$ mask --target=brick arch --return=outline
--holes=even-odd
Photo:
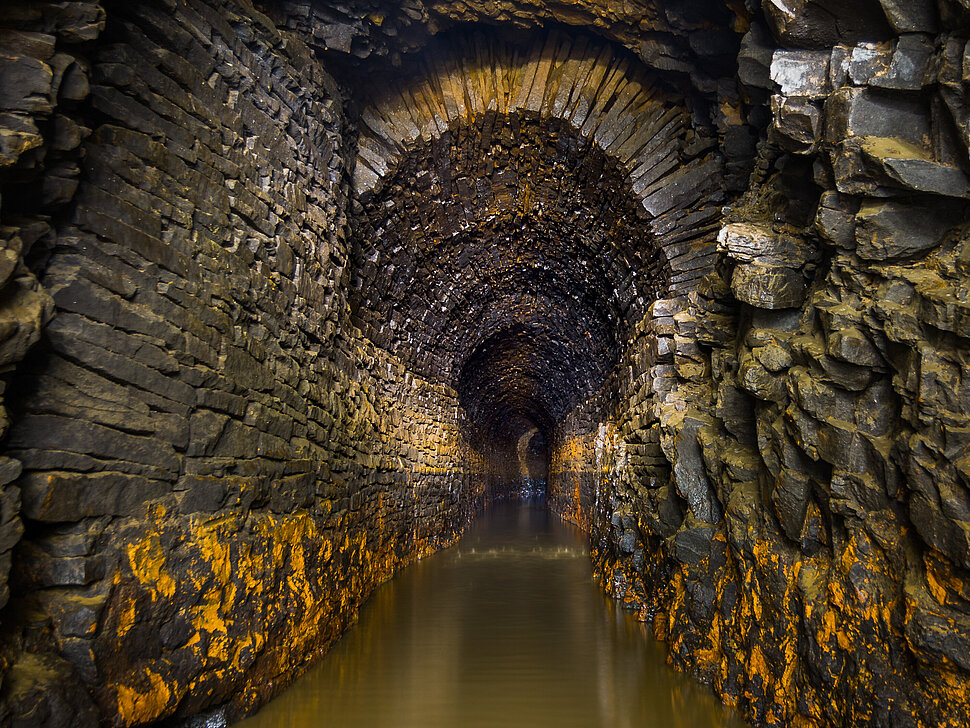
[[[715,254],[715,234],[723,193],[720,157],[693,130],[686,101],[662,86],[655,73],[631,56],[598,39],[553,31],[536,38],[523,47],[479,35],[451,37],[429,49],[409,72],[381,85],[364,100],[353,184],[358,199],[365,203],[374,198],[411,152],[490,113],[543,121],[557,120],[603,152],[618,167],[655,244],[661,248],[671,270],[668,295],[686,295],[711,268]]]

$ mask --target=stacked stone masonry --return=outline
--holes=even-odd
[[[426,375],[455,382],[465,411],[493,443],[513,436],[495,432],[497,420],[508,430],[508,412],[523,412],[526,420],[519,429],[535,425],[549,432],[581,395],[598,387],[615,364],[630,323],[638,319],[660,289],[689,291],[710,268],[715,254],[714,236],[724,195],[720,182],[721,160],[697,142],[682,99],[651,85],[637,62],[592,39],[548,33],[524,48],[496,42],[484,35],[462,36],[423,49],[421,67],[402,69],[403,82],[368,102],[362,113],[354,184],[364,210],[357,231],[358,314],[363,329]]]
[[[35,322],[57,309],[43,339],[8,385],[9,408],[16,413],[5,442],[14,484],[5,491],[4,533],[22,534],[11,578],[18,596],[5,613],[4,720],[16,725],[140,724],[217,707],[236,715],[271,695],[341,634],[368,593],[397,568],[454,540],[477,505],[476,455],[462,438],[455,392],[409,374],[399,362],[343,325],[349,306],[339,283],[347,258],[345,128],[340,91],[298,39],[283,36],[251,6],[179,2],[88,7],[101,20],[83,63],[85,96],[62,110],[84,147],[73,156],[82,182],[52,217],[18,222],[31,236],[30,267],[38,272],[40,286],[25,272],[12,283],[40,299],[15,304]],[[13,165],[10,184],[47,185],[60,141],[39,133]],[[19,56],[57,43],[44,23],[64,10],[63,3],[22,20],[15,74],[28,65]],[[20,349],[38,337],[25,324]],[[24,249],[24,232],[7,249]]]
[[[781,725],[959,726],[970,721],[967,582],[969,481],[961,467],[968,407],[963,393],[968,343],[960,322],[965,308],[966,183],[968,137],[957,85],[965,46],[960,10],[882,3],[889,29],[843,33],[840,14],[807,2],[801,11],[765,2],[765,24],[747,32],[739,59],[744,93],[765,98],[772,113],[750,188],[730,209],[718,239],[718,269],[685,299],[657,302],[642,331],[651,332],[607,405],[597,401],[572,415],[554,447],[551,485],[562,510],[591,530],[603,584],[639,611],[669,645],[671,661],[699,674],[756,721]]]
[[[550,506],[586,530],[603,587],[652,624],[674,665],[696,674],[759,726],[928,728],[970,726],[970,215],[970,11],[961,0],[757,0],[495,1],[168,0],[79,2],[0,0],[0,725],[141,726],[203,714],[216,723],[237,718],[278,692],[342,634],[371,590],[403,566],[451,543],[489,499],[547,488]]]

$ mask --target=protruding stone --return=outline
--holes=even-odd
[[[933,34],[938,31],[938,19],[936,6],[932,3],[909,0],[878,0],[890,24],[897,33],[926,33]]]
[[[742,40],[741,49],[738,58],[738,77],[741,83],[754,88],[771,89],[771,68],[774,50],[773,40],[762,25],[754,24]]]
[[[774,309],[792,308],[801,304],[804,300],[807,289],[805,278],[801,271],[787,267],[753,263],[737,265],[732,277],[731,288],[738,300],[757,308]]]
[[[862,141],[861,148],[863,159],[874,167],[870,173],[882,183],[917,192],[928,193],[951,197],[970,198],[970,181],[964,171],[958,167],[941,164],[933,160],[931,150],[924,146],[918,146],[896,138],[865,137]]]
[[[82,43],[96,39],[104,29],[106,21],[106,12],[99,2],[72,1],[59,3],[59,10],[55,15],[56,32],[65,41],[71,43]]]
[[[858,211],[858,204],[851,201],[835,192],[826,192],[821,197],[815,220],[815,227],[821,237],[826,240],[843,248],[852,248],[855,244],[855,215]]]
[[[834,145],[850,137],[894,137],[918,145],[927,143],[931,132],[928,111],[920,100],[888,98],[865,88],[844,88],[831,95],[825,103],[826,140]]]
[[[754,223],[730,223],[722,228],[718,235],[718,250],[726,254],[735,261],[746,263],[758,263],[787,266],[794,268],[801,267],[815,256],[815,252],[807,242],[790,234],[779,234],[762,225]]]
[[[810,0],[762,0],[763,11],[776,36],[784,46],[820,48],[833,45],[839,38],[836,17]]]
[[[762,0],[762,9],[780,44],[786,47],[815,49],[830,48],[840,40],[854,42],[874,35],[881,35],[890,32],[884,16],[877,6],[866,3],[835,3],[824,0]]]
[[[779,87],[781,95],[803,97],[816,99],[824,97],[829,91],[829,66],[831,54],[827,51],[798,51],[776,50],[773,55],[770,72],[772,81]]]
[[[948,231],[962,218],[963,206],[937,203],[929,207],[910,202],[894,201],[870,201],[863,203],[856,219],[857,253],[861,258],[873,260],[890,260],[922,255],[940,244]]]
[[[683,528],[676,533],[673,538],[674,552],[678,560],[686,564],[696,564],[709,557],[712,539],[715,533],[714,527],[707,525],[699,525],[691,528]]]
[[[11,112],[50,113],[53,108],[53,101],[51,97],[53,72],[45,62],[29,57],[16,57],[0,55],[0,110]]]
[[[908,34],[900,37],[893,50],[891,61],[886,69],[878,72],[867,81],[871,86],[898,91],[918,91],[936,81],[931,74],[931,63],[935,48],[933,42],[925,36],[916,34]]]
[[[848,77],[856,86],[863,86],[869,84],[876,76],[887,73],[892,57],[892,49],[888,43],[882,43],[864,42],[852,48],[847,61],[847,69]]]
[[[806,98],[791,98],[774,95],[772,99],[772,111],[775,117],[772,126],[773,138],[783,148],[796,154],[810,154],[816,150],[821,131],[822,114],[817,104]]]

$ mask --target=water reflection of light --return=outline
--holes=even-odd
[[[648,628],[603,595],[593,581],[583,536],[542,509],[509,503],[495,507],[475,525],[457,547],[419,563],[379,589],[365,607],[359,623],[319,665],[255,717],[239,725],[243,728],[385,728],[494,728],[597,728],[740,728],[744,726],[707,689],[666,667],[664,649],[651,638]]]

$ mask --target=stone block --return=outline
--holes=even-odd
[[[57,89],[59,102],[80,102],[86,99],[90,93],[91,89],[90,81],[87,70],[80,63],[73,63],[64,70]]]
[[[43,61],[27,56],[12,56],[0,54],[0,111],[48,114],[53,110],[52,88],[53,72],[50,66]]]
[[[780,44],[790,48],[826,49],[841,41],[853,43],[863,39],[888,36],[890,29],[885,17],[878,5],[867,2],[846,3],[835,0],[762,0],[761,4],[766,18]]]
[[[960,167],[941,164],[933,159],[932,149],[925,145],[917,145],[895,138],[866,137],[861,140],[861,156],[881,183],[912,191],[951,197],[970,198],[970,180]]]
[[[803,97],[788,97],[773,95],[771,102],[773,117],[772,128],[772,140],[785,150],[798,154],[811,154],[816,150],[821,134],[822,113],[818,105],[811,100]]]
[[[907,613],[909,617],[906,621],[905,628],[907,641],[915,650],[944,664],[952,664],[970,672],[970,619],[963,613],[943,608],[935,602],[929,593],[923,591],[907,590]]]
[[[893,30],[899,33],[921,33],[934,34],[938,31],[939,23],[937,9],[934,3],[909,0],[878,0]]]
[[[106,12],[99,2],[74,1],[54,3],[57,8],[54,17],[56,33],[60,38],[69,43],[82,43],[96,39],[104,29],[106,18]]]
[[[946,164],[935,160],[932,149],[925,143],[918,145],[898,138],[860,137],[846,140],[837,146],[831,157],[836,186],[841,193],[872,197],[895,197],[906,191],[952,197],[967,198],[970,194],[970,183],[965,173],[956,164]]]
[[[21,361],[29,350],[39,339],[42,330],[53,314],[53,303],[49,295],[38,287],[32,276],[14,277],[4,289],[4,300],[0,306],[0,366],[5,366]]]
[[[895,137],[916,145],[927,145],[931,136],[931,128],[928,108],[922,100],[883,95],[867,88],[843,88],[830,95],[825,103],[825,138],[829,143],[837,144],[851,137]]]
[[[32,118],[24,114],[0,113],[0,167],[12,165],[24,154],[43,145],[44,139]]]
[[[0,37],[0,54],[12,57],[27,56],[42,61],[47,61],[55,54],[55,39],[53,35],[41,32],[18,30],[7,26]]]
[[[0,524],[0,553],[9,552],[20,540],[23,534],[24,530],[23,522],[19,519],[14,518]]]
[[[21,420],[17,428],[11,435],[9,444],[13,447],[49,448],[69,447],[71,451],[96,457],[145,464],[173,473],[177,472],[179,461],[172,448],[163,446],[154,438],[131,434],[83,421],[48,415],[30,415]]]
[[[750,395],[737,387],[725,385],[718,388],[715,409],[715,414],[723,424],[726,430],[741,441],[747,444],[752,444],[755,439],[755,401]]]
[[[707,477],[697,436],[697,432],[703,422],[689,413],[681,418],[682,426],[664,446],[665,453],[672,462],[674,480],[677,490],[686,501],[695,518],[706,523],[717,523],[721,520],[722,512],[721,507]]]
[[[752,88],[768,89],[772,88],[771,75],[771,67],[774,50],[774,43],[770,35],[762,25],[755,23],[742,39],[741,48],[738,58],[738,77],[741,83]]]
[[[762,9],[775,37],[785,46],[800,48],[819,48],[830,47],[839,40],[839,34],[836,17],[826,9],[809,0],[762,0]]]
[[[138,516],[144,514],[147,502],[162,497],[171,491],[171,484],[141,476],[112,472],[84,473],[49,471],[45,472],[29,472],[19,481],[22,493],[24,515],[34,520],[53,523],[71,521],[81,518],[105,516]]]
[[[214,476],[193,476],[189,475],[180,479],[177,485],[179,508],[182,513],[214,513],[224,506],[228,490],[226,482],[227,478]]]
[[[862,367],[871,367],[884,366],[885,362],[874,345],[860,329],[855,327],[842,327],[827,336],[827,349],[831,356],[842,361]]]
[[[710,555],[711,545],[716,529],[709,525],[700,525],[692,527],[682,527],[673,537],[673,551],[678,561],[685,564],[696,564],[705,560]]]
[[[811,480],[807,474],[791,469],[783,469],[776,479],[770,497],[783,530],[789,538],[796,542],[800,540],[811,492]]]
[[[762,346],[753,348],[751,351],[753,356],[759,364],[769,371],[776,374],[782,372],[791,367],[794,363],[791,347],[779,341],[774,341]]]
[[[706,313],[698,320],[697,341],[702,344],[710,346],[719,346],[727,343],[734,338],[736,321],[734,316],[721,314]]]
[[[831,56],[830,51],[780,50],[775,50],[773,56],[770,69],[770,78],[780,90],[781,95],[787,97],[801,97],[811,99],[824,98],[830,92],[829,76],[829,67]]]
[[[787,267],[757,263],[749,263],[736,265],[731,283],[731,288],[738,300],[755,307],[773,310],[797,307],[804,301],[807,290],[805,278],[801,271]]]
[[[20,476],[22,471],[22,465],[20,461],[16,459],[8,457],[0,457],[0,487],[10,484]],[[5,521],[10,519],[2,518],[0,521]]]
[[[865,42],[851,48],[850,52],[846,61],[847,65],[846,69],[848,78],[854,85],[861,86],[869,84],[877,75],[885,73],[889,68],[892,58],[892,46],[888,43]]]
[[[777,266],[798,267],[802,266],[816,256],[812,246],[802,239],[789,234],[779,234],[759,223],[729,223],[722,228],[718,235],[718,251],[724,253],[733,260],[742,263],[768,264]]]
[[[782,403],[788,400],[784,377],[771,372],[752,356],[748,356],[741,360],[737,376],[737,381],[739,386],[758,400],[778,403]]]
[[[53,617],[60,636],[92,638],[97,628],[101,613],[107,600],[107,595],[86,596],[82,594],[74,594],[66,593],[56,590],[45,590],[38,593],[39,601],[44,604],[47,613]]]
[[[822,238],[839,247],[848,249],[855,248],[855,216],[858,211],[858,203],[835,192],[830,191],[824,193],[821,197],[815,220],[815,229]]]
[[[917,91],[937,81],[931,71],[935,45],[928,37],[916,34],[908,34],[900,37],[893,50],[890,62],[885,69],[877,71],[867,82],[870,86],[898,91]]]
[[[963,206],[940,203],[932,204],[897,200],[883,201],[872,200],[863,203],[856,217],[856,252],[861,258],[869,260],[888,260],[917,257],[925,254],[940,244],[948,232],[963,218]]]
[[[104,566],[101,559],[84,557],[54,557],[28,542],[22,546],[24,558],[18,560],[19,575],[24,583],[35,589],[53,587],[84,587],[104,577]]]

